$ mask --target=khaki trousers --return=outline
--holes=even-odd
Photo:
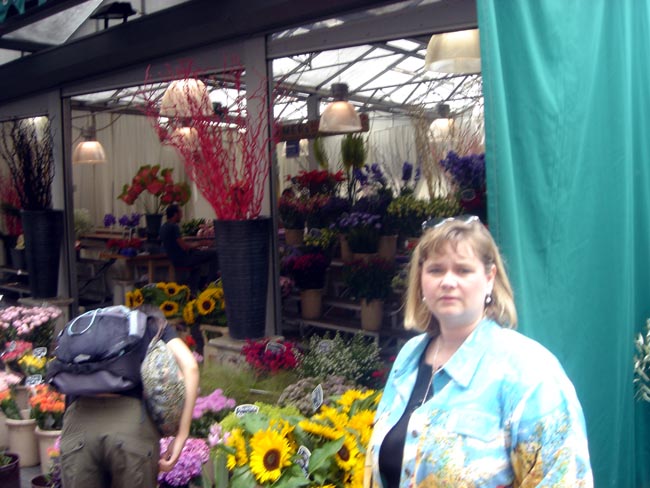
[[[83,397],[76,400],[66,409],[61,441],[62,488],[156,488],[157,482],[159,451],[159,435],[145,408],[144,404],[140,399],[122,396],[118,397]]]

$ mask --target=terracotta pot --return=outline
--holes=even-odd
[[[302,245],[304,241],[304,229],[285,229],[285,240],[286,244],[292,246],[296,247]]]
[[[300,294],[301,298],[301,316],[305,319],[316,319],[321,316],[322,304],[322,289],[308,289],[304,290],[301,290]]]
[[[11,462],[4,466],[0,466],[0,485],[4,488],[20,488],[20,473],[19,454],[8,452],[4,454],[11,458]]]
[[[15,453],[20,457],[20,463],[21,467],[29,467],[37,465],[39,461],[38,446],[35,434],[36,421],[32,419],[21,420],[7,419],[6,422],[8,433],[10,450]]]
[[[392,264],[394,262],[397,250],[397,243],[398,235],[386,235],[380,237],[378,252],[379,256]]]
[[[49,472],[52,465],[52,462],[48,454],[48,449],[54,446],[56,440],[61,434],[61,430],[42,430],[37,426],[35,430],[35,434],[38,444],[38,449],[41,468],[41,472],[45,474]]]
[[[376,331],[380,330],[383,320],[383,308],[384,304],[383,300],[379,300],[377,299],[368,301],[365,299],[361,299],[361,325],[362,329],[370,331]]]

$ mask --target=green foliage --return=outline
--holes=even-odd
[[[378,257],[367,260],[356,260],[343,268],[343,278],[346,285],[349,289],[352,296],[358,299],[374,300],[375,299],[385,299],[391,293],[391,282],[395,272],[395,268],[387,261]]]
[[[434,198],[429,201],[418,199],[411,194],[397,196],[389,205],[387,209],[387,213],[390,217],[392,222],[403,237],[419,237],[422,233],[422,223],[432,217],[451,217],[462,213],[461,207],[458,200],[455,196],[441,197]]]
[[[329,165],[328,157],[326,151],[324,147],[322,138],[317,137],[313,142],[314,157],[320,168],[327,169]]]
[[[341,376],[360,385],[372,387],[375,380],[373,374],[382,367],[377,343],[370,338],[360,334],[353,335],[351,339],[346,339],[337,332],[333,338],[328,334],[321,338],[317,334],[310,338],[307,351],[301,359],[301,364],[299,368],[299,373],[301,378],[314,377],[323,379],[331,375]],[[330,340],[326,349],[320,344],[323,339]]]
[[[74,215],[73,219],[74,223],[74,230],[75,238],[78,239],[80,235],[91,232],[93,228],[93,224],[88,209],[82,208],[74,208]]]
[[[353,134],[351,133],[344,136],[341,142],[341,156],[344,167],[348,172],[352,169],[360,169],[364,166],[367,156],[367,149],[365,141],[361,134]]]
[[[234,364],[206,364],[202,366],[200,383],[201,391],[213,391],[217,388],[221,388],[224,395],[235,399],[237,404],[252,403],[259,401],[272,403],[276,402],[283,390],[297,380],[297,373],[293,371],[282,370],[272,375],[257,375],[253,369],[243,364]]]

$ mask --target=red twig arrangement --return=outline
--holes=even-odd
[[[186,171],[201,193],[210,204],[219,220],[247,220],[259,217],[266,182],[269,171],[268,156],[269,138],[266,117],[252,117],[246,107],[261,106],[265,114],[268,107],[265,84],[247,92],[242,80],[243,68],[229,68],[220,74],[218,79],[201,78],[222,92],[223,97],[227,102],[214,108],[209,102],[207,90],[200,96],[196,96],[196,83],[186,85],[175,99],[175,116],[161,117],[158,101],[150,91],[147,101],[147,114],[163,142],[174,147],[183,158]],[[200,77],[187,69],[173,77],[185,81],[196,79]],[[145,82],[150,82],[151,78],[148,70]]]

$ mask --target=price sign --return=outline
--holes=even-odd
[[[306,478],[310,475],[308,469],[311,453],[309,449],[302,444],[297,451],[297,455],[296,464],[301,467],[301,468]]]
[[[314,412],[318,411],[318,410],[323,403],[323,389],[321,384],[318,384],[314,389],[312,392],[311,396],[312,400],[312,404]]]
[[[265,352],[270,352],[273,354],[283,354],[286,350],[286,346],[278,342],[273,341],[269,341],[266,345],[265,350]]]
[[[236,416],[238,417],[242,417],[247,414],[255,414],[259,412],[259,407],[255,405],[251,404],[243,404],[237,406],[234,411]]]
[[[27,376],[25,380],[25,386],[35,386],[40,384],[43,383],[43,379],[41,374],[35,374],[33,375]]]
[[[45,347],[38,347],[34,349],[33,348],[32,354],[34,357],[39,358],[46,357],[47,355],[47,348]]]
[[[318,343],[317,347],[317,351],[322,354],[327,354],[333,350],[334,344],[332,340],[325,339],[327,340],[322,340]]]

